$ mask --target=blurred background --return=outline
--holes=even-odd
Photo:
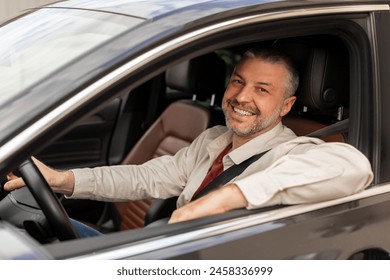
[[[42,5],[55,2],[58,2],[58,0],[0,0],[0,22],[2,22],[23,12],[25,9]]]

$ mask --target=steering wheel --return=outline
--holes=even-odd
[[[47,220],[53,232],[58,239],[62,241],[80,238],[79,237],[70,220],[64,208],[58,198],[49,185],[38,168],[32,160],[33,159],[28,159],[20,165],[18,169],[21,176],[46,217]]]

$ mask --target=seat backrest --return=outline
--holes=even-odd
[[[299,41],[295,42],[281,43],[280,48],[290,54],[300,70],[300,84],[296,93],[297,99],[291,112],[283,118],[283,123],[290,128],[299,136],[306,135],[329,125],[347,118],[347,111],[349,92],[349,64],[348,53],[345,47],[339,42],[331,42],[331,44],[318,44]],[[333,142],[345,142],[345,135],[338,133],[321,137],[324,141]]]
[[[189,96],[196,95],[196,100],[190,101],[177,101],[168,106],[161,115],[152,125],[136,144],[125,158],[122,164],[141,164],[153,158],[165,155],[172,155],[182,148],[189,145],[199,134],[219,120],[222,114],[218,106],[210,105],[204,105],[199,100],[205,100],[215,94],[215,100],[221,100],[224,91],[226,70],[224,62],[216,54],[212,53],[178,64],[167,70],[166,75],[166,83],[171,90],[175,90],[183,96]],[[115,205],[121,217],[121,230],[132,229],[144,226],[145,215],[151,204],[152,200],[143,200],[117,203]]]
[[[226,63],[215,53],[210,53],[175,65],[166,70],[166,85],[171,89],[182,94],[182,96],[186,96],[193,99],[194,101],[203,102],[210,100],[212,106],[221,104],[223,95],[225,89],[226,69]]]
[[[141,164],[153,158],[165,155],[172,155],[182,148],[189,145],[199,134],[207,128],[210,120],[210,115],[209,111],[199,106],[194,106],[188,103],[180,102],[174,102],[166,108],[166,109],[162,114],[145,133],[122,162],[122,164]]]

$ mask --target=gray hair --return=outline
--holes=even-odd
[[[249,59],[260,59],[272,64],[283,64],[286,68],[289,74],[285,91],[284,95],[286,99],[294,95],[298,87],[299,83],[299,73],[290,57],[286,54],[279,50],[275,48],[253,48],[246,51],[243,55],[242,60]]]

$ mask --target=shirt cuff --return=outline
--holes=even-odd
[[[269,202],[273,198],[277,191],[275,191],[275,187],[270,187],[270,185],[262,182],[267,182],[269,179],[267,175],[261,174],[262,175],[257,174],[255,180],[249,176],[234,182],[242,192],[248,203],[246,209],[253,209],[258,208],[263,206],[267,206],[267,202]]]
[[[94,193],[95,179],[93,172],[89,169],[85,168],[87,169],[75,169],[69,170],[74,173],[75,182],[74,189],[72,195],[68,196],[65,196],[66,198],[79,199],[91,198],[92,194]]]

